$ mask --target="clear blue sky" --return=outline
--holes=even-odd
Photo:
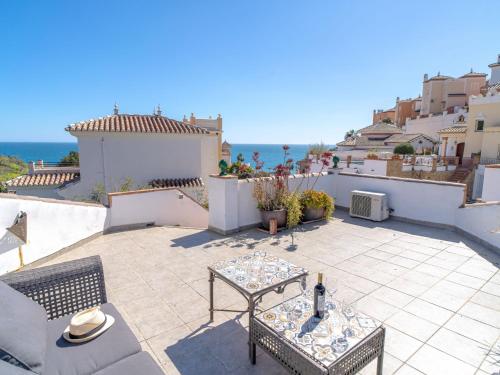
[[[232,143],[334,143],[342,139],[346,130],[369,125],[373,109],[392,107],[396,96],[404,98],[420,94],[423,73],[460,76],[472,67],[477,71],[489,73],[488,63],[493,62],[500,51],[499,4],[497,0],[487,1],[321,1],[264,0],[240,1],[33,1],[16,0],[0,2],[0,141],[74,141],[63,129],[67,124],[110,114],[115,100],[123,113],[150,113],[159,102],[168,117],[179,119],[192,112],[201,117],[221,113],[224,119],[225,138]]]

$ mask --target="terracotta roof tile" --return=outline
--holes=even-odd
[[[150,185],[154,188],[179,187],[177,188],[192,187],[203,187],[204,185],[203,180],[197,176],[192,178],[181,178],[161,179],[157,179],[150,181]]]
[[[71,182],[75,181],[79,179],[80,175],[79,173],[69,172],[57,172],[53,173],[40,173],[29,175],[23,175],[8,181],[5,184],[9,187],[31,187],[36,186],[40,187],[45,186],[59,186]]]
[[[170,119],[166,117],[157,115],[137,115],[120,114],[108,116],[95,120],[93,119],[70,125],[64,129],[70,132],[118,132],[141,133],[185,134],[211,134],[208,130],[204,128],[175,120]]]
[[[403,132],[400,128],[393,124],[383,123],[385,122],[380,122],[366,127],[359,130],[358,131],[357,133],[366,134],[390,134],[403,133]]]

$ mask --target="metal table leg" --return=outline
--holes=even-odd
[[[383,364],[384,350],[382,347],[382,351],[380,355],[378,356],[377,361],[377,375],[383,375]]]
[[[210,314],[210,321],[212,322],[214,319],[214,280],[215,278],[213,272],[209,271],[209,284],[210,304],[209,310]]]
[[[248,305],[249,323],[249,339],[248,343],[249,347],[249,356],[252,364],[256,364],[256,345],[252,340],[252,326],[251,321],[254,315],[255,303],[253,297],[251,297],[250,296]]]

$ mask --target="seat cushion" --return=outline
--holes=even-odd
[[[140,352],[124,359],[101,370],[95,373],[95,375],[163,375],[164,373],[150,355],[146,352]]]
[[[4,361],[0,360],[0,375],[34,375],[35,373],[17,366],[15,366],[11,364]]]
[[[105,332],[93,340],[79,344],[68,343],[62,336],[63,331],[69,324],[72,315],[54,320],[48,322],[47,339],[47,355],[45,361],[45,365],[44,374],[51,375],[80,375],[91,374],[112,364],[128,356],[138,353],[141,348],[136,338],[124,320],[115,307],[111,303],[101,305],[101,310],[115,318],[114,324]]]
[[[44,308],[23,294],[15,290],[0,280],[0,358],[4,361],[21,368],[30,370],[37,374],[41,374],[43,368],[46,355],[47,327],[47,316]]]

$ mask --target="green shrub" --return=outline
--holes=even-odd
[[[301,219],[302,211],[299,194],[295,193],[290,193],[285,198],[285,207],[287,210],[287,228],[292,228],[298,225]]]
[[[320,143],[309,145],[308,150],[305,156],[306,158],[307,159],[309,155],[314,155],[319,157],[320,156],[324,153],[328,151],[328,146],[322,142]]]
[[[404,143],[397,145],[394,149],[393,153],[402,155],[413,154],[415,153],[415,151],[413,147],[410,143]]]
[[[69,154],[62,158],[59,163],[61,166],[66,165],[79,165],[79,153],[75,151],[70,151]]]
[[[305,208],[314,208],[318,209],[321,208],[325,208],[325,219],[329,219],[334,211],[334,199],[324,192],[320,191],[310,190],[305,190],[301,195],[300,200],[301,206]]]
[[[0,183],[4,182],[19,176],[28,172],[28,167],[26,163],[19,159],[15,157],[11,156],[0,156]]]

